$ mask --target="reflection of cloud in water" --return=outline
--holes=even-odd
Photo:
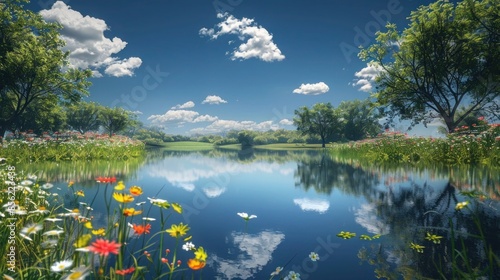
[[[212,198],[218,197],[219,196],[226,191],[226,188],[218,187],[212,187],[208,188],[204,188],[203,191],[207,197]]]
[[[239,252],[235,252],[234,257],[228,259],[215,255],[210,255],[209,263],[217,271],[218,279],[245,279],[252,278],[254,274],[258,273],[272,258],[272,253],[283,240],[285,236],[282,232],[264,231],[257,234],[248,234],[240,232],[232,232],[228,242],[232,242]],[[230,252],[233,250],[230,247]]]
[[[330,206],[329,201],[321,199],[316,199],[303,198],[299,199],[295,199],[293,200],[295,204],[299,206],[303,211],[315,211],[320,213],[324,213],[328,210]]]
[[[371,204],[362,204],[360,208],[354,211],[356,216],[355,221],[362,226],[367,229],[368,232],[375,234],[380,234],[382,235],[390,233],[390,228],[388,224],[386,224],[379,220],[376,211],[375,205]]]
[[[175,157],[166,157],[163,161],[147,167],[147,171],[151,177],[164,178],[173,185],[192,192],[195,188],[195,183],[199,180],[203,179],[216,178],[225,174],[233,174],[259,172],[270,173],[279,173],[283,170],[288,174],[287,167],[282,164],[259,161],[243,164],[238,162],[226,160],[223,158],[210,158],[205,156],[193,154],[185,156],[181,158]]]

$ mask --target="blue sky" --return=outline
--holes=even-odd
[[[295,129],[291,122],[295,109],[321,102],[330,102],[335,106],[345,100],[364,99],[369,96],[372,78],[376,71],[357,58],[357,45],[366,46],[374,42],[374,34],[387,21],[397,23],[400,30],[408,24],[407,18],[412,10],[433,1],[377,0],[328,1],[324,0],[217,0],[213,1],[187,0],[164,1],[158,0],[139,1],[123,0],[73,0],[67,1],[35,0],[27,7],[38,12],[48,21],[57,21],[63,25],[61,33],[70,54],[70,62],[73,67],[90,68],[94,71],[89,100],[108,106],[120,106],[137,113],[141,121],[148,125],[160,125],[170,134],[218,133],[232,129],[264,130],[281,128]],[[410,134],[435,135],[436,127],[413,129]]]

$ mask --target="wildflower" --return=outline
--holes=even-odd
[[[74,185],[74,181],[69,181],[68,183],[68,187],[72,187]]]
[[[283,267],[277,267],[271,274],[271,276],[276,276],[280,274],[283,269]]]
[[[57,246],[58,242],[59,241],[55,240],[50,239],[48,240],[47,240],[41,243],[41,247],[44,249],[53,248]]]
[[[342,238],[345,239],[349,239],[357,235],[355,234],[357,233],[346,232],[342,231],[338,234],[337,235],[337,236]]]
[[[182,247],[182,249],[188,251],[193,250],[195,249],[195,245],[193,243],[189,242],[185,243]]]
[[[119,275],[125,275],[133,273],[135,270],[135,268],[133,267],[128,267],[130,268],[120,270],[116,270],[115,273]]]
[[[412,242],[410,244],[410,248],[414,249],[415,250],[420,253],[423,253],[423,248],[424,250],[425,246],[419,245]]]
[[[85,195],[83,191],[84,190],[80,190],[74,193],[78,196],[84,197]]]
[[[139,225],[133,224],[133,229],[135,234],[140,235],[145,234],[149,234],[151,229],[151,224],[141,225]]]
[[[129,190],[130,194],[134,196],[138,196],[142,194],[143,192],[141,187],[137,186],[131,186]]]
[[[100,177],[96,178],[96,182],[99,183],[114,183],[116,182],[116,178],[114,177],[104,177],[98,176]]]
[[[120,191],[125,189],[125,183],[124,185],[123,181],[119,181],[118,183],[114,188],[115,190]]]
[[[256,215],[250,215],[250,217],[247,213],[243,212],[241,213],[237,213],[237,215],[238,215],[243,218],[243,219],[247,221],[254,218],[258,218],[257,217]]]
[[[143,217],[142,219],[146,221],[155,221],[156,219],[155,218],[147,217]]]
[[[376,235],[372,236],[372,239],[377,239],[381,237],[381,234],[374,234]]]
[[[170,205],[167,200],[162,199],[150,198],[148,196],[148,200],[154,205],[161,207],[165,209],[169,209],[170,207]]]
[[[372,240],[372,237],[371,237],[367,235],[364,234],[360,236],[360,239],[365,240]]]
[[[41,186],[41,188],[45,190],[51,189],[54,185],[50,183],[46,183]]]
[[[140,206],[146,203],[145,201],[141,202],[136,203],[137,206]]]
[[[182,260],[178,260],[177,262],[177,266],[180,266],[182,262],[180,261]]]
[[[311,260],[312,261],[318,261],[319,259],[319,255],[315,252],[311,252],[309,255],[309,257]]]
[[[191,268],[193,270],[198,270],[204,268],[206,263],[207,262],[196,259],[189,259],[187,263],[190,269]]]
[[[55,222],[58,221],[64,221],[62,219],[58,218],[46,218],[45,221]]]
[[[47,236],[56,236],[54,235],[60,236],[58,235],[65,232],[62,230],[49,230],[51,231],[47,231],[42,234],[42,235]]]
[[[118,249],[120,248],[121,244],[119,244],[114,241],[110,241],[102,239],[96,239],[98,240],[94,241],[89,248],[89,251],[93,252],[102,256],[107,256],[111,253],[112,254],[119,254]]]
[[[67,269],[73,265],[73,261],[71,260],[66,260],[58,262],[57,262],[52,265],[51,267],[51,271],[55,272],[59,272],[63,271]]]
[[[176,203],[172,203],[171,205],[174,211],[175,211],[180,214],[182,214],[182,206],[180,204]]]
[[[92,229],[93,228],[92,223],[91,221],[87,221],[84,223],[84,227],[88,229]]]
[[[126,216],[132,216],[141,214],[143,212],[140,210],[136,210],[133,208],[125,208],[123,211],[123,215]]]
[[[460,210],[467,206],[468,205],[468,201],[463,201],[465,202],[461,202],[457,203],[455,208],[456,210]]]
[[[171,236],[176,238],[179,237],[184,236],[190,228],[186,225],[185,226],[182,222],[178,225],[172,224],[171,228],[166,230]]]
[[[201,261],[206,261],[206,260],[208,256],[206,252],[205,250],[204,252],[204,248],[200,246],[195,252],[195,258]]]
[[[288,275],[283,279],[288,280],[300,280],[300,274],[293,271],[290,271]]]
[[[86,247],[90,241],[92,237],[92,235],[90,234],[85,234],[81,236],[80,236],[74,244],[75,247],[77,248]]]
[[[41,225],[37,224],[32,224],[23,228],[21,231],[22,234],[29,235],[34,234],[39,231],[42,230],[43,227]]]
[[[121,203],[128,203],[133,201],[134,199],[131,195],[127,194],[119,193],[114,192],[116,193],[113,193],[113,198],[117,201]]]
[[[425,239],[431,241],[436,244],[440,244],[440,239],[444,237],[443,236],[439,236],[437,235],[431,234],[428,232],[427,231]]]
[[[84,280],[90,273],[90,268],[88,267],[82,266],[76,269],[73,269],[71,273],[65,276],[62,280]]]
[[[20,182],[20,185],[25,186],[29,186],[33,184],[34,183],[30,180],[24,180]]]
[[[96,230],[92,230],[91,232],[93,233],[91,234],[98,235],[104,236],[106,232],[105,233],[105,228],[100,228]]]

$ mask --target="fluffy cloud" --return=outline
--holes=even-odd
[[[373,88],[373,83],[374,83],[377,76],[382,72],[382,68],[380,66],[373,64],[367,64],[367,66],[354,74],[357,78],[354,83],[353,86],[358,86],[360,91],[371,92]]]
[[[185,109],[192,108],[196,105],[195,104],[193,101],[189,101],[185,103],[181,105],[182,104],[177,104],[176,106],[172,107],[171,106],[171,110]]]
[[[184,123],[211,122],[217,120],[217,117],[206,115],[200,115],[198,112],[190,110],[168,110],[165,114],[161,115],[153,115],[147,118],[154,124],[158,124],[170,122],[176,122],[181,124]]]
[[[317,95],[325,93],[329,91],[329,87],[323,82],[318,82],[320,83],[310,84],[301,84],[301,86],[293,91],[293,93],[299,94],[310,95]]]
[[[329,209],[330,205],[329,201],[322,199],[317,199],[301,198],[299,199],[294,199],[294,204],[298,205],[303,211],[312,211],[320,213],[324,213]]]
[[[273,121],[266,121],[258,123],[253,121],[246,121],[224,120],[217,120],[207,126],[199,128],[192,129],[190,132],[194,134],[215,134],[232,130],[246,130],[261,131],[276,130],[280,128],[277,124],[273,123]]]
[[[230,34],[237,35],[238,37],[243,43],[233,50],[231,58],[232,60],[241,59],[257,58],[267,62],[280,61],[284,59],[285,57],[277,46],[273,41],[273,37],[266,29],[261,26],[256,24],[253,19],[244,18],[238,19],[226,13],[216,15],[222,21],[216,26],[217,31],[213,28],[208,29],[204,28],[200,29],[199,34],[215,40],[221,35]]]
[[[279,124],[282,125],[292,125],[294,124],[292,120],[287,119],[283,119],[279,121]]]
[[[128,43],[119,38],[115,37],[111,39],[104,36],[104,32],[110,29],[104,20],[88,16],[84,16],[61,1],[56,1],[50,9],[45,9],[40,11],[40,15],[48,22],[59,22],[63,27],[60,32],[61,38],[67,43],[62,50],[70,52],[69,58],[70,66],[83,69],[92,69],[94,77],[102,77],[102,73],[98,70],[104,68],[104,74],[117,77],[128,76],[133,76],[133,70],[137,68],[142,64],[142,60],[137,57],[132,57],[125,59],[121,59],[112,56],[123,50]]]
[[[202,102],[202,104],[207,104],[205,103],[212,104],[216,104],[227,103],[227,101],[222,99],[221,97],[214,95],[208,95]]]

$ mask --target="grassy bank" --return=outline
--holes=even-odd
[[[195,151],[206,150],[210,150],[214,148],[214,145],[210,143],[203,142],[185,141],[181,141],[177,142],[167,142],[160,145],[156,145],[154,146],[160,147],[166,150],[177,151]]]

